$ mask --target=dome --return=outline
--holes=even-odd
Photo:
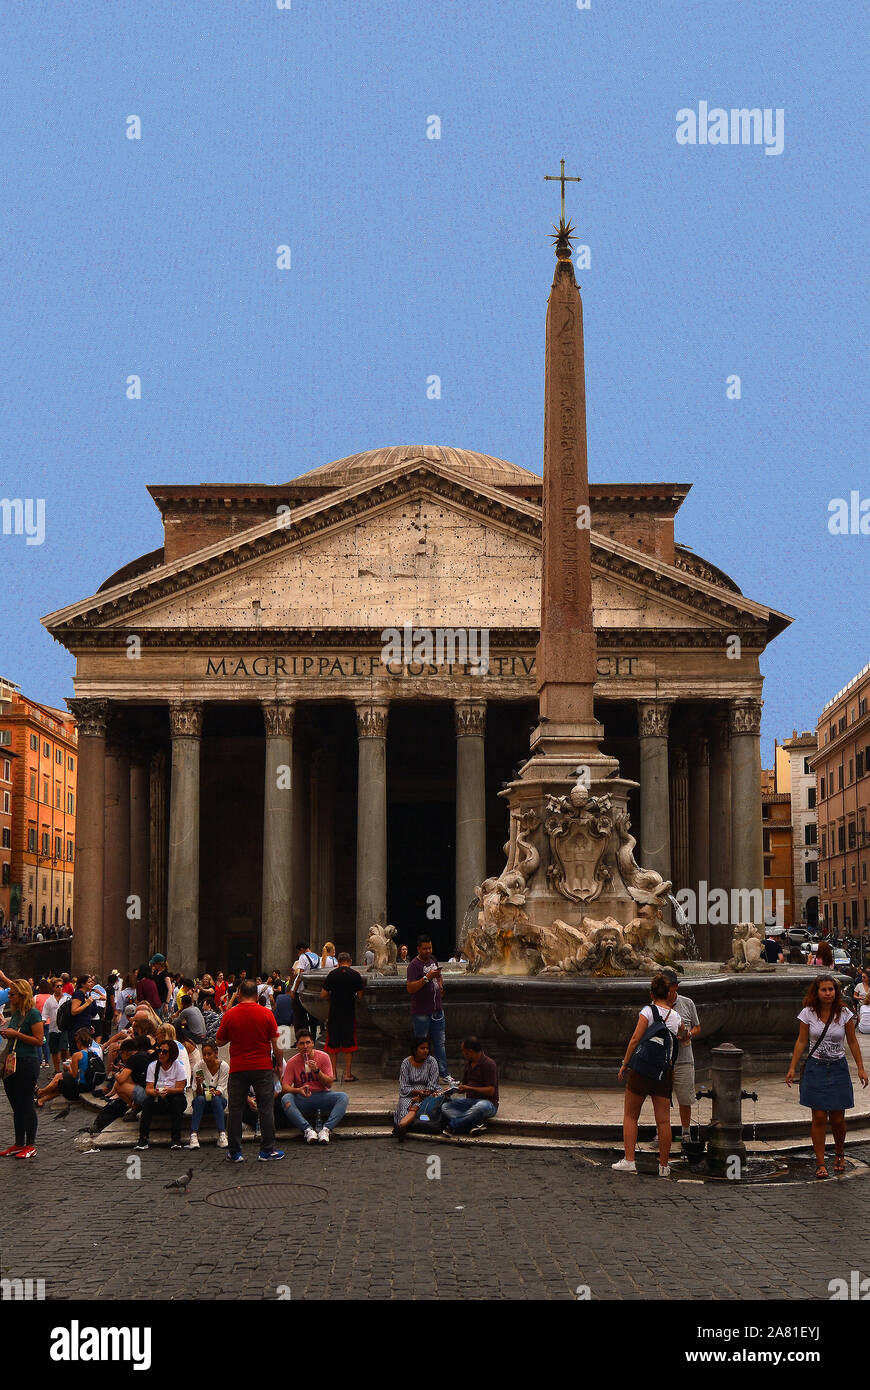
[[[497,487],[541,485],[541,476],[517,465],[479,452],[445,446],[423,445],[387,447],[358,453],[321,466],[299,476],[293,483],[304,481],[319,485],[339,488],[358,482],[400,462],[423,458],[438,462],[479,482]]]

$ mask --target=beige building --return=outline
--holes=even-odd
[[[793,836],[793,898],[795,922],[815,929],[819,920],[819,852],[816,775],[810,762],[817,751],[816,734],[807,730],[799,734],[795,728],[792,736],[777,747],[777,774],[783,788],[790,792]],[[780,772],[781,761],[787,764]]]
[[[502,868],[508,816],[498,792],[527,753],[536,711],[534,671],[540,609],[542,480],[524,468],[470,450],[411,445],[356,454],[279,485],[152,486],[149,490],[163,517],[165,546],[123,567],[94,594],[46,617],[45,627],[76,656],[75,699],[80,752],[75,961],[77,965],[133,965],[160,946],[175,968],[288,967],[295,940],[334,941],[359,957],[372,921],[392,920],[409,946],[428,928],[441,955],[449,955],[477,882]],[[597,647],[596,714],[625,776],[644,783],[646,826],[633,793],[632,818],[640,862],[668,866],[675,886],[761,887],[762,873],[760,768],[761,652],[790,619],[741,593],[734,580],[675,540],[673,522],[689,487],[665,483],[591,486],[593,594]],[[729,927],[720,941],[702,940],[702,950],[722,951]]]

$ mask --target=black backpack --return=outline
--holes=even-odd
[[[651,1004],[653,1019],[631,1056],[628,1063],[629,1067],[643,1076],[656,1081],[662,1081],[675,1062],[679,1044],[675,1035],[670,1031],[655,1005]]]
[[[55,1024],[56,1031],[60,1033],[69,1033],[73,1021],[72,1012],[72,995],[66,995],[58,1007]]]

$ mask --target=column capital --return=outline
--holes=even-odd
[[[651,701],[639,700],[637,704],[638,712],[638,729],[640,737],[667,737],[671,707],[671,702],[655,700]]]
[[[672,751],[672,770],[675,777],[684,777],[688,775],[688,752],[683,748],[677,748]]]
[[[69,709],[76,719],[80,736],[95,737],[105,737],[112,703],[106,699],[70,698],[65,701]]]
[[[456,733],[456,737],[471,736],[483,737],[485,733],[487,708],[487,702],[483,699],[468,699],[454,701],[454,709]]]
[[[294,725],[295,703],[291,701],[263,701],[261,705],[267,737],[292,737]]]
[[[169,702],[170,733],[172,738],[202,738],[203,704],[199,701],[174,700]]]
[[[762,705],[762,701],[755,697],[748,697],[731,700],[729,708],[729,726],[731,735],[751,735],[758,736],[760,732]]]
[[[368,738],[386,738],[389,709],[389,702],[369,702],[356,702],[357,731],[359,739]]]

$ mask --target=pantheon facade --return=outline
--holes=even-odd
[[[412,949],[419,930],[431,930],[437,955],[450,955],[476,885],[503,868],[508,812],[498,793],[527,755],[536,718],[535,657],[540,609],[542,479],[525,468],[468,450],[413,445],[362,453],[315,469],[284,485],[167,485],[148,488],[163,518],[164,545],[115,572],[94,594],[44,618],[45,627],[76,656],[74,712],[79,722],[79,753],[74,964],[78,970],[134,967],[159,948],[178,970],[288,968],[295,941],[331,942],[360,958],[371,923],[389,920]],[[674,540],[675,516],[689,489],[683,484],[591,485],[593,596],[597,649],[596,713],[624,775],[638,782],[630,805],[638,859],[682,887],[761,887],[760,654],[790,619],[743,594],[733,579]],[[722,957],[730,928],[697,927],[702,954]],[[447,644],[427,651],[425,635],[441,633]]]

